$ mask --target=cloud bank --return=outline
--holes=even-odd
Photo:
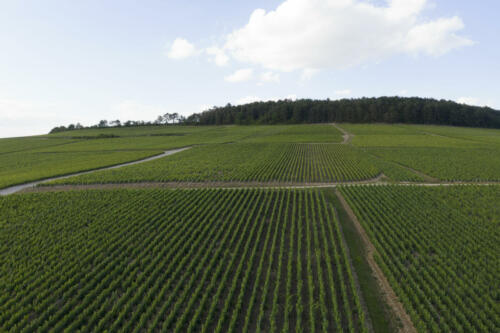
[[[428,0],[389,0],[383,7],[372,2],[357,0],[286,0],[274,10],[266,12],[262,9],[256,9],[251,15],[247,24],[229,34],[223,48],[237,61],[258,65],[270,70],[286,72],[301,70],[305,73],[324,68],[341,69],[372,62],[377,62],[397,54],[439,56],[458,48],[473,45],[472,41],[458,34],[465,26],[460,17],[444,17],[428,21],[422,19],[422,13],[426,7]]]

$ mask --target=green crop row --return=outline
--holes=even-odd
[[[53,152],[41,153],[22,152],[6,154],[0,154],[0,189],[5,187],[57,176],[61,176],[78,172],[96,169],[137,160],[156,155],[163,151],[130,151],[108,152],[85,152],[59,153]]]
[[[63,180],[55,183],[77,184],[138,182],[159,181],[248,181],[271,182],[338,182],[369,179],[375,177],[381,173],[381,169],[375,166],[372,158],[350,146],[330,144],[227,144],[196,147],[175,155],[138,165],[121,168],[117,170],[109,170]]]
[[[453,181],[496,181],[500,180],[500,148],[433,148],[427,147],[425,148],[368,148],[367,151],[372,153],[387,161],[392,161],[400,164],[420,171],[428,175],[442,180]]]
[[[335,331],[366,332],[367,325],[338,222],[333,211],[319,190],[208,190],[133,190],[66,192],[9,196],[0,199],[0,330],[5,331],[173,331],[183,332],[270,331],[274,332],[295,330],[328,332]]]
[[[462,186],[431,188],[411,186],[356,186],[342,188],[342,192],[353,209],[378,252],[376,259],[418,330],[422,332],[495,332],[500,326],[500,289],[498,283],[500,272],[500,233],[499,228],[500,212],[496,204],[500,199],[500,186],[483,187]]]

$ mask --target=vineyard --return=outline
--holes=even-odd
[[[418,125],[349,124],[274,125],[270,126],[152,126],[71,130],[50,135],[0,140],[0,332],[377,332],[498,332],[500,320],[500,130]],[[47,181],[37,187],[25,183],[42,179]],[[72,177],[53,180],[59,174]],[[113,165],[119,168],[98,170]]]
[[[211,190],[144,190],[92,191],[11,196],[0,199],[0,329],[4,331],[152,331],[156,330],[218,332],[237,331],[339,331],[364,332],[368,330],[365,313],[349,262],[347,251],[335,213],[321,192],[314,190]]]
[[[160,154],[166,150],[189,146],[210,145],[214,149],[220,144],[239,142],[259,142],[263,143],[282,142],[304,143],[313,142],[341,142],[341,133],[332,125],[283,125],[281,126],[207,126],[203,127],[185,126],[161,126],[130,128],[109,128],[76,130],[41,136],[0,140],[0,189],[10,186],[52,177],[96,169],[137,160]],[[335,173],[339,177],[352,177],[349,173]],[[178,178],[188,178],[190,176],[179,174]],[[202,175],[191,175],[192,178],[205,177]],[[303,176],[288,176],[292,179],[299,178]]]
[[[5,154],[0,154],[0,188],[45,178],[69,174],[85,170],[90,170],[141,159],[161,153],[161,151],[123,151],[119,152],[94,152],[90,153],[84,152],[60,153],[51,152],[41,153],[22,152]]]
[[[472,149],[462,148],[380,148],[368,149],[367,151],[387,161],[392,161],[397,163],[423,172],[431,176],[448,181],[500,181],[500,148],[486,148],[480,147]]]
[[[500,186],[483,187],[463,186],[431,188],[404,186],[357,186],[343,188],[342,192],[361,222],[378,252],[377,261],[420,332],[495,332],[500,326],[500,287],[497,280],[500,275],[500,231],[499,227],[500,215]]]
[[[368,179],[377,177],[381,172],[370,157],[355,149],[345,145],[323,144],[227,144],[196,147],[166,159],[162,159],[134,166],[127,167],[116,170],[109,170],[63,180],[55,183],[78,184],[165,181],[233,181],[288,182],[339,182]]]

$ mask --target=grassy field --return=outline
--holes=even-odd
[[[320,191],[312,190],[126,190],[122,191],[95,191],[14,196],[0,199],[0,327],[6,331],[38,330],[99,331],[152,331],[156,330],[181,331],[284,331],[344,331],[361,332],[366,330],[365,314],[355,284],[346,250],[334,212]]]
[[[429,188],[405,186],[387,186],[365,187],[358,186],[341,189],[379,253],[378,262],[420,332],[450,332],[471,331],[494,332],[500,325],[500,310],[498,302],[500,291],[498,280],[500,273],[500,237],[499,220],[500,186],[479,187],[463,186]]]

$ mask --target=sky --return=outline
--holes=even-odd
[[[84,125],[96,124],[100,120],[154,120],[160,114],[176,112],[185,116],[216,106],[266,100],[306,98],[329,99],[386,96],[416,96],[450,100],[500,109],[500,45],[498,41],[500,2],[493,0],[260,0],[176,1],[88,0],[84,1],[48,0],[0,0],[0,138],[48,133],[55,126],[79,122]]]

